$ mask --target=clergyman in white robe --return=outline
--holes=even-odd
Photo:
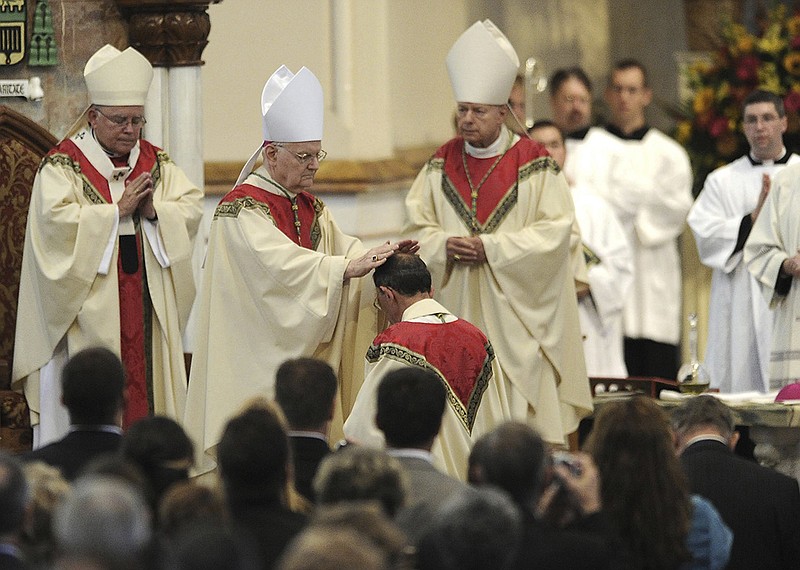
[[[769,370],[769,388],[775,390],[800,379],[800,289],[793,278],[782,271],[782,265],[784,261],[795,256],[800,249],[800,164],[794,164],[785,168],[774,177],[769,195],[752,229],[744,250],[744,258],[748,268],[760,285],[765,298],[774,312],[774,321]]]
[[[768,369],[773,319],[767,302],[761,294],[758,283],[745,266],[743,248],[752,226],[750,214],[756,207],[762,187],[762,175],[767,174],[773,176],[786,165],[784,161],[755,164],[748,154],[710,173],[702,190],[688,216],[687,221],[694,235],[701,261],[713,270],[709,311],[708,340],[705,357],[705,365],[711,377],[711,387],[726,393],[769,390]],[[800,162],[800,157],[794,154],[785,157],[790,165]]]

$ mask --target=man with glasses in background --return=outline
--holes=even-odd
[[[519,65],[518,56],[505,35],[489,20],[475,23],[457,39],[445,61],[457,105],[459,135],[441,146],[418,174],[406,198],[407,225],[404,233],[420,241],[420,254],[431,273],[435,300],[482,330],[492,342],[511,389],[508,400],[512,416],[535,427],[550,444],[565,445],[581,419],[592,412],[592,398],[583,358],[574,275],[585,269],[577,228],[570,190],[556,163],[541,145],[509,131],[503,124],[508,113],[506,106]]]
[[[787,151],[783,142],[783,134],[788,126],[782,99],[778,95],[758,89],[745,98],[743,104],[743,130],[750,147],[749,153],[709,174],[705,181],[703,189],[689,213],[687,220],[694,234],[701,262],[713,270],[705,363],[711,377],[711,386],[727,393],[769,390],[769,365],[773,318],[767,302],[760,293],[758,283],[748,270],[743,259],[744,245],[768,195],[772,177],[786,165],[800,162],[800,157]]]
[[[359,280],[398,250],[414,251],[414,242],[385,243],[367,251],[358,239],[342,233],[323,202],[309,193],[325,152],[321,147],[323,127],[323,91],[318,79],[305,66],[295,74],[282,65],[265,83],[261,98],[263,142],[246,163],[234,187],[220,202],[214,214],[198,302],[196,338],[184,425],[199,451],[198,468],[202,473],[213,468],[211,456],[226,422],[252,397],[274,397],[276,371],[283,361],[308,356],[328,362],[341,382],[329,440],[340,438],[343,414],[348,412],[363,377],[363,356],[377,331],[378,313],[371,307],[375,290],[367,280]],[[264,163],[253,170],[259,156]]]
[[[186,380],[182,334],[195,294],[191,263],[193,244],[202,213],[202,193],[163,151],[140,137],[145,123],[144,104],[153,74],[151,63],[133,47],[121,52],[107,44],[90,57],[83,71],[91,104],[64,139],[44,158],[34,181],[25,238],[13,366],[13,386],[24,389],[35,428],[35,447],[64,437],[70,424],[67,411],[61,403],[60,372],[69,357],[87,347],[103,345],[120,357],[127,371],[124,427],[151,413],[181,418],[185,402]]]

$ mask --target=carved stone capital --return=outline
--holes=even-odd
[[[201,55],[206,45],[210,27],[210,19],[207,12],[208,6],[222,0],[115,0],[120,11],[129,21],[129,44],[145,55],[154,66],[169,67],[203,65]]]

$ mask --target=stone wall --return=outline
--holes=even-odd
[[[85,63],[92,54],[107,42],[121,49],[127,46],[127,28],[113,0],[49,0],[58,52],[58,65],[54,67],[28,67],[26,58],[21,64],[2,68],[2,79],[27,79],[34,75],[40,77],[45,95],[42,101],[34,102],[19,98],[3,98],[0,103],[32,119],[60,139],[87,105],[87,94],[82,74]],[[28,0],[28,17],[31,24],[35,2]]]

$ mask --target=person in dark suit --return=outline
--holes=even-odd
[[[615,568],[601,513],[600,484],[597,470],[589,456],[585,454],[570,455],[570,462],[580,470],[573,471],[564,465],[553,465],[542,438],[531,428],[520,422],[506,422],[482,437],[475,443],[469,458],[469,481],[477,485],[492,485],[506,492],[523,513],[523,538],[518,560],[518,568],[558,568],[562,570],[578,569],[582,570]],[[554,475],[576,509],[578,517],[569,528],[559,528],[546,522],[537,516],[542,496],[548,486],[554,482]]]
[[[64,478],[70,481],[75,479],[83,467],[93,459],[103,454],[116,452],[120,446],[122,434],[121,428],[125,402],[124,388],[125,384],[125,372],[121,361],[114,353],[102,346],[80,351],[72,357],[63,369],[61,380],[62,388],[62,402],[67,409],[70,420],[70,431],[64,438],[27,453],[23,457],[24,462],[41,461],[60,469]]]
[[[731,410],[717,398],[705,395],[689,399],[672,412],[671,421],[682,464],[689,480],[691,491],[709,499],[734,534],[728,570],[751,569],[756,568],[760,570],[797,568],[800,558],[800,491],[797,480],[737,456],[732,452],[738,439]]]
[[[0,568],[11,570],[22,570],[28,567],[19,546],[19,540],[25,518],[28,500],[28,487],[19,461],[14,457],[4,452],[0,452]]]
[[[257,549],[264,569],[272,569],[290,541],[306,526],[307,516],[289,510],[286,506],[290,454],[288,438],[277,408],[267,401],[252,405],[227,423],[218,446],[217,455],[219,472],[234,530],[249,541]]]
[[[294,481],[297,491],[311,502],[315,500],[312,482],[320,463],[330,452],[327,433],[333,413],[338,382],[333,369],[325,362],[311,358],[298,358],[285,361],[278,369],[276,375],[275,398],[284,413],[289,424],[289,437],[294,465]]]
[[[377,393],[376,427],[384,433],[388,454],[398,459],[409,478],[408,493],[404,508],[399,514],[398,523],[412,539],[417,537],[421,529],[419,522],[429,519],[431,514],[453,495],[467,487],[464,483],[440,471],[433,465],[431,451],[435,439],[440,429],[446,403],[446,390],[436,374],[423,369],[407,367],[389,372],[380,382]]]

